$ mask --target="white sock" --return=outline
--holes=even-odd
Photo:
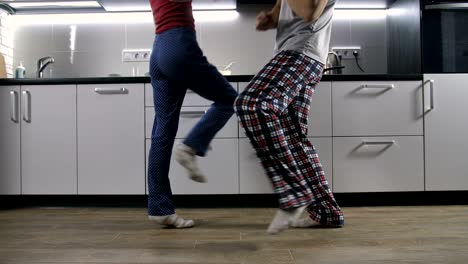
[[[165,226],[178,228],[180,229],[193,227],[195,223],[194,222],[193,220],[186,220],[176,214],[172,214],[174,215],[162,216],[149,216],[149,219],[156,222],[161,225]]]
[[[196,152],[190,147],[184,144],[181,144],[176,147],[175,154],[175,158],[177,162],[187,170],[189,175],[190,179],[196,182],[202,183],[206,183],[207,182],[207,178],[205,176],[201,171],[196,161]]]
[[[297,219],[302,213],[307,206],[302,206],[304,207],[295,208],[287,211],[279,209],[276,214],[267,230],[268,235],[269,234],[276,234],[285,230],[289,227],[290,222],[291,222]]]

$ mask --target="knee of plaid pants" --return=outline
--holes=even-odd
[[[235,111],[240,121],[241,125],[244,129],[248,137],[251,131],[252,133],[254,125],[258,124],[258,120],[259,120],[257,115],[255,103],[243,94],[242,94],[236,99],[235,104]]]
[[[244,124],[244,123],[249,112],[248,111],[248,102],[245,97],[245,95],[246,94],[242,93],[235,99],[234,104],[234,110],[238,117],[240,121],[241,126],[245,129],[246,129],[246,126]]]
[[[281,109],[280,105],[275,103],[274,100],[261,100],[247,93],[243,93],[235,100],[235,110],[239,118],[244,129],[249,131],[260,125],[260,119],[265,118],[269,120],[277,117]]]

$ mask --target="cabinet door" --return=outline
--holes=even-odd
[[[468,190],[468,171],[467,167],[468,147],[466,140],[468,133],[467,101],[468,95],[468,75],[464,74],[436,74],[432,75],[425,75],[425,104],[426,108],[425,121],[425,138],[426,190],[433,191]]]
[[[145,171],[144,112],[144,84],[129,84],[113,85],[78,85],[78,194],[145,194]]]
[[[20,156],[20,99],[20,86],[0,86],[0,195],[17,195],[21,193]]]
[[[22,182],[22,188],[23,194],[77,194],[76,133],[76,85],[35,85],[35,86],[21,86],[22,98],[21,152]]]
[[[423,105],[422,81],[401,81],[399,82],[333,82],[333,136],[396,136],[423,135]]]
[[[240,194],[255,194],[272,193],[273,189],[271,183],[262,166],[249,140],[247,139],[240,139],[239,144],[239,157],[240,179]],[[332,187],[332,138],[310,138],[311,142],[313,143],[317,150],[330,187]]]
[[[410,191],[424,191],[423,136],[412,136],[410,137],[368,138],[350,137],[334,138],[333,148],[334,180],[334,191],[338,193],[351,192],[387,192]]]
[[[185,169],[175,161],[173,156],[171,160],[171,166],[169,174],[173,194],[177,195],[222,194],[239,194],[238,153],[238,139],[214,139],[211,144],[212,150],[208,152],[206,157],[197,157],[201,169],[208,178],[208,183],[197,183],[190,180]],[[151,140],[147,140],[147,154],[151,145]],[[182,141],[176,140],[175,146]]]

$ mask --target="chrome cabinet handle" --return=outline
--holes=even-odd
[[[10,91],[10,99],[11,109],[10,113],[11,117],[10,116],[12,122],[18,123],[18,93],[15,91]]]
[[[206,114],[207,111],[182,111],[181,114],[182,117],[200,117]]]
[[[426,112],[429,112],[434,110],[435,108],[435,97],[434,99],[435,82],[434,80],[430,80],[429,82],[430,86],[430,105]]]
[[[363,143],[363,145],[394,145],[396,143],[395,140],[391,140],[377,141],[372,141],[364,140]]]
[[[128,94],[128,89],[124,88],[114,89],[116,88],[95,88],[94,91],[99,94],[105,95],[120,94]]]
[[[395,87],[395,85],[393,84],[374,84],[368,85],[370,84],[365,84],[361,86],[363,87],[362,88],[380,89],[394,89]]]
[[[29,91],[24,91],[22,92],[23,98],[23,120],[28,123],[32,122],[31,121],[31,96]]]

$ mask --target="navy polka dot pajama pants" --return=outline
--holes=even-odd
[[[168,175],[173,146],[178,128],[179,118],[182,104],[188,88],[203,97],[214,102],[206,113],[185,139],[184,143],[194,149],[198,156],[205,156],[210,143],[220,129],[224,126],[234,113],[234,102],[237,96],[237,92],[213,65],[209,63],[198,45],[195,32],[191,28],[177,27],[156,35],[150,62],[150,74],[154,93],[155,119],[152,134],[152,140],[148,163],[148,216],[162,216],[174,214],[175,208],[172,199],[172,193]]]
[[[311,219],[324,225],[339,226],[344,225],[344,215],[335,200],[327,181],[315,148],[307,138],[308,130],[308,118],[311,99],[317,85],[321,79],[324,65],[302,54],[291,51],[284,51],[279,54],[255,76],[244,92],[240,95],[236,102],[236,110],[242,125],[271,181],[279,200],[280,208],[285,209],[308,206],[309,215]]]

